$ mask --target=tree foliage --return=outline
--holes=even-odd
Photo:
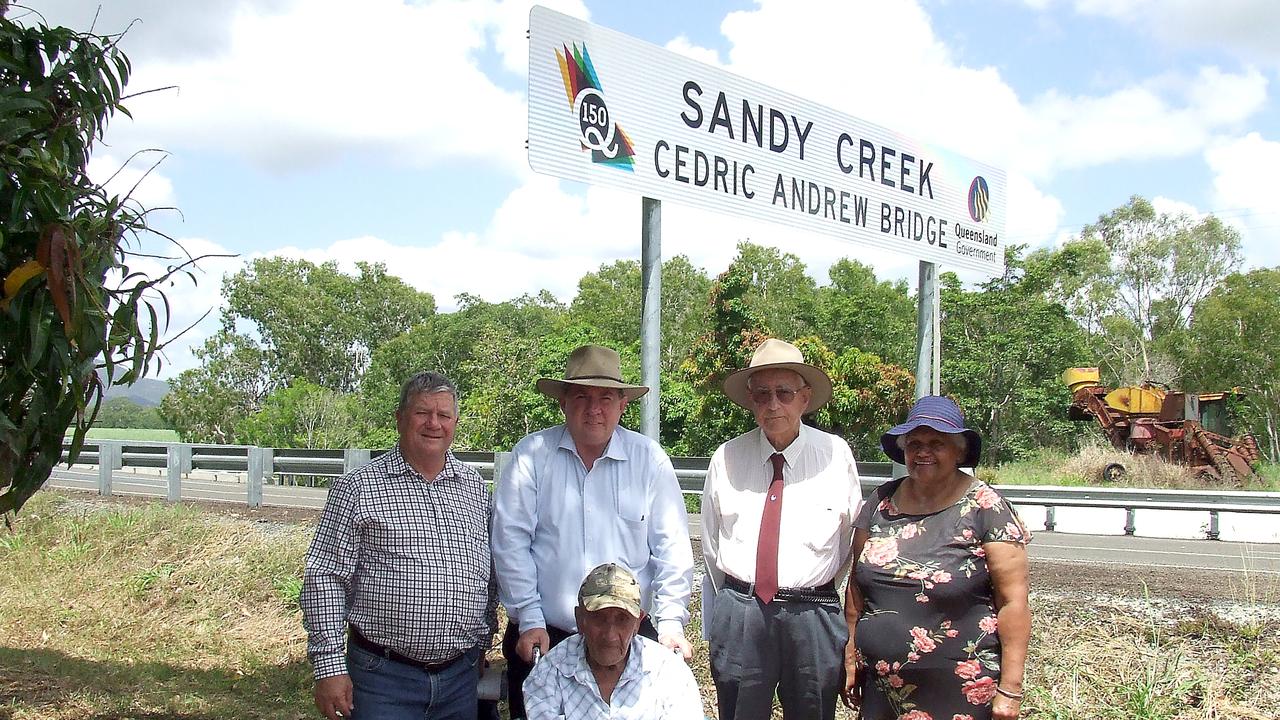
[[[888,362],[902,366],[915,366],[915,351],[914,347],[916,304],[909,295],[906,280],[891,282],[878,280],[871,267],[854,260],[840,259],[829,270],[830,284],[817,290],[816,313],[817,333],[838,353],[852,348],[884,358]]]
[[[1173,384],[1179,379],[1175,356],[1179,336],[1185,329],[1193,307],[1226,275],[1239,267],[1241,262],[1239,234],[1212,215],[1196,221],[1185,214],[1158,213],[1149,201],[1134,195],[1127,204],[1104,215],[1053,256],[1039,258],[1054,264],[1059,272],[1050,280],[1051,297],[1060,302],[1088,334],[1099,363],[1123,384],[1151,379]]]
[[[159,288],[173,273],[184,271],[181,263],[155,278],[131,269],[131,261],[148,229],[145,211],[127,197],[112,196],[88,178],[85,165],[115,111],[128,114],[121,102],[130,71],[129,59],[117,48],[118,38],[38,25],[27,28],[7,19],[0,5],[0,276],[5,277],[0,331],[0,513],[16,510],[43,484],[61,454],[64,432],[73,428],[71,456],[77,455],[100,404],[103,388],[95,369],[101,365],[109,383],[126,384],[151,372],[167,320],[167,303]]]
[[[1237,387],[1245,393],[1239,404],[1246,427],[1260,438],[1267,454],[1273,462],[1280,461],[1280,267],[1230,275],[1195,308],[1186,345],[1187,389],[1199,391],[1220,391]]]
[[[115,428],[171,429],[156,407],[141,405],[126,397],[113,397],[102,402],[95,422],[95,427]]]

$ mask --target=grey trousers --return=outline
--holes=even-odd
[[[837,700],[845,678],[843,659],[849,633],[839,604],[828,604],[775,601],[766,605],[757,598],[722,587],[716,594],[708,631],[711,673],[716,686],[719,720],[769,720],[776,690],[786,720],[833,720]]]

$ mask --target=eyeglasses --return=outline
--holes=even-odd
[[[799,391],[804,389],[803,387],[799,389],[781,388],[754,388],[750,389],[750,398],[755,405],[764,406],[769,404],[771,397],[776,397],[779,403],[783,405],[787,405],[794,401]]]

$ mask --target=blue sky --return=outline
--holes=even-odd
[[[359,260],[381,261],[448,311],[461,291],[497,301],[546,288],[568,302],[580,275],[618,258],[638,258],[640,198],[533,174],[525,159],[528,2],[433,2],[297,0],[111,0],[25,0],[50,22],[85,29],[98,11],[98,30],[115,33],[140,18],[121,43],[134,61],[133,91],[177,85],[129,102],[135,120],[117,117],[90,170],[103,180],[141,148],[163,148],[169,153],[137,190],[142,203],[181,208],[157,223],[192,252],[237,255],[204,262],[198,284],[173,286],[174,326],[183,326],[219,303],[220,278],[255,256],[285,255],[352,266]],[[1280,197],[1271,180],[1280,161],[1280,4],[1267,0],[996,0],[984,3],[953,0],[761,0],[757,2],[563,2],[550,6],[1007,170],[1010,202],[1006,238],[1036,247],[1058,243],[1137,193],[1172,211],[1218,214],[1241,231],[1248,267],[1280,265]],[[915,277],[915,261],[795,230],[697,211],[664,203],[664,257],[684,254],[713,275],[725,269],[740,239],[781,247],[800,256],[821,283],[829,264],[846,255],[872,264],[882,277]],[[189,349],[217,328],[208,320],[169,348],[165,377],[193,365]],[[149,166],[148,154],[129,163],[117,182],[125,189]]]

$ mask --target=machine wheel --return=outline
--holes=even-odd
[[[1105,482],[1114,483],[1121,481],[1126,475],[1126,469],[1121,463],[1109,463],[1103,468],[1102,477]]]

